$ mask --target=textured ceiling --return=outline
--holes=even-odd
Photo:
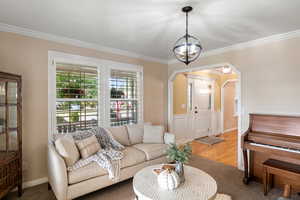
[[[192,1],[170,0],[67,0],[0,0],[0,22],[34,30],[75,39],[108,47],[132,52],[164,60],[173,59],[171,50],[175,41],[184,34],[184,15],[181,11],[181,6],[190,5],[195,8],[190,16],[190,33],[200,39],[205,50],[211,50],[276,34],[300,29],[300,0],[269,0],[265,1],[259,0],[196,0]]]

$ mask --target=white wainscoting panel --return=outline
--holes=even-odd
[[[196,138],[197,138],[210,135],[216,135],[221,133],[220,114],[220,112],[213,112],[209,114],[205,113],[204,113],[196,117],[192,115],[186,114],[182,114],[174,115],[173,120],[173,126],[172,130],[175,135],[177,144],[178,143],[182,143],[194,140]]]
[[[221,134],[221,112],[217,111],[219,112],[215,111],[217,112],[213,112],[212,115],[212,120],[211,135],[216,135]]]

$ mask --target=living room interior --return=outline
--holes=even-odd
[[[62,1],[56,0],[39,2],[33,1],[2,0],[0,6],[0,199],[45,200],[95,199],[100,200],[186,199],[209,200],[300,199],[300,107],[299,80],[300,24],[299,19],[300,1],[215,1],[200,0],[192,1],[139,1],[133,0],[121,1]]]

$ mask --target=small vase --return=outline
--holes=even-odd
[[[180,179],[180,183],[183,183],[185,181],[184,172],[184,167],[182,162],[176,161],[176,163],[175,170],[178,175]]]

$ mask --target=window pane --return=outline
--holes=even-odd
[[[57,90],[56,97],[57,95],[56,108],[56,114],[57,130],[59,133],[66,132],[73,132],[79,130],[85,130],[99,125],[98,124],[98,74],[96,68],[84,66],[80,66],[67,64],[58,64],[56,74],[56,86]]]
[[[110,84],[111,98],[120,99],[137,99],[138,95],[137,94],[137,74],[136,72],[124,71],[116,70],[112,70],[111,73]]]
[[[111,126],[118,126],[128,124],[133,124],[138,122],[138,81],[137,72],[126,71],[116,70],[112,70],[110,80],[110,92],[111,96],[110,107],[110,118]]]
[[[137,114],[138,108],[137,109],[138,103],[136,100],[111,100],[110,106],[111,120],[111,126],[117,126],[129,124],[134,124],[138,123],[138,118]]]
[[[60,102],[56,102],[56,113],[57,125],[57,129],[59,133],[64,132],[73,132],[79,130],[83,130],[90,129],[90,128],[98,126],[98,108],[97,106],[98,102],[96,101],[64,101]]]
[[[58,64],[56,75],[56,80],[57,98],[74,98],[78,99],[97,98],[98,93],[97,86],[98,81],[97,76],[97,71],[95,68],[89,67],[80,67],[72,65],[60,64]]]

